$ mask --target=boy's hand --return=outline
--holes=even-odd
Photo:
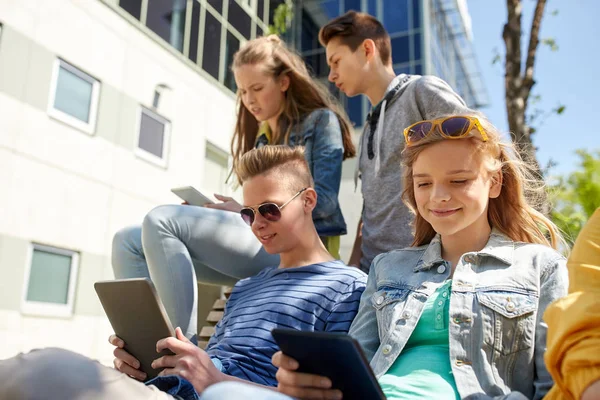
[[[223,202],[221,203],[207,204],[203,206],[207,208],[217,209],[234,212],[239,213],[243,207],[231,197],[225,196],[218,194],[213,195],[219,200]]]
[[[314,399],[333,400],[342,399],[342,392],[336,389],[331,389],[332,384],[330,379],[326,377],[311,374],[295,372],[299,366],[297,361],[290,357],[285,355],[280,350],[272,356],[272,364],[279,368],[276,376],[278,383],[278,391],[292,397],[304,400]]]
[[[176,354],[172,355],[163,356],[153,361],[152,368],[166,368],[158,374],[159,376],[172,375],[177,375],[182,377],[189,381],[194,387],[198,393],[202,393],[208,386],[219,382],[225,380],[224,374],[215,367],[212,361],[205,351],[201,349],[188,340],[183,334],[179,326],[176,330],[176,338],[171,337],[159,340],[156,346],[157,353],[167,348]]]
[[[115,357],[113,364],[116,370],[126,374],[135,379],[142,381],[146,380],[147,374],[139,370],[140,366],[140,362],[124,349],[125,342],[114,334],[109,337],[109,342],[116,347],[113,353]]]

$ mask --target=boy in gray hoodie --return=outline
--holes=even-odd
[[[368,272],[372,260],[379,254],[411,245],[413,239],[410,224],[412,217],[400,198],[403,190],[401,179],[401,152],[404,146],[403,129],[416,122],[440,116],[468,111],[466,104],[450,87],[447,83],[437,77],[400,74],[396,76],[393,69],[390,37],[380,22],[368,14],[350,11],[324,24],[319,33],[319,40],[326,49],[327,62],[330,67],[329,80],[349,97],[364,94],[370,100],[372,107],[361,136],[358,154],[359,158],[355,175],[355,185],[360,175],[362,186],[363,210],[351,256],[348,263]]]

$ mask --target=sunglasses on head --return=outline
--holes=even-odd
[[[487,136],[476,117],[466,116],[451,116],[432,120],[425,120],[413,124],[404,130],[405,141],[408,147],[424,138],[436,129],[441,136],[448,139],[459,139],[468,136],[473,128],[477,128],[484,142],[487,141]]]
[[[269,203],[264,203],[254,207],[244,207],[240,212],[242,218],[247,225],[251,226],[255,219],[255,213],[258,212],[262,217],[271,222],[277,222],[281,217],[281,210],[288,204],[292,201],[302,193],[309,188],[304,188],[299,191],[290,199],[280,206],[274,203],[268,202]]]

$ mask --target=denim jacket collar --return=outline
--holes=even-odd
[[[514,243],[512,240],[495,228],[493,228],[488,241],[483,249],[478,252],[473,252],[473,254],[478,255],[492,257],[508,265],[512,265],[514,258]],[[416,272],[432,269],[431,268],[445,262],[442,256],[441,243],[440,234],[436,235],[427,246],[420,261],[419,261],[413,271]]]

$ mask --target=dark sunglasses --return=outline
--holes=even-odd
[[[404,134],[407,146],[409,146],[419,141],[437,129],[441,136],[448,139],[459,139],[468,136],[472,129],[476,128],[479,132],[484,142],[487,141],[487,136],[480,124],[477,118],[469,116],[451,116],[433,120],[426,120],[415,123],[404,130]]]
[[[264,203],[257,206],[253,207],[248,206],[243,208],[240,212],[242,218],[247,225],[251,226],[255,219],[255,213],[258,212],[262,217],[271,222],[277,222],[281,217],[281,210],[288,204],[292,201],[302,193],[309,188],[304,188],[298,192],[290,199],[282,205],[280,206],[274,203]]]

